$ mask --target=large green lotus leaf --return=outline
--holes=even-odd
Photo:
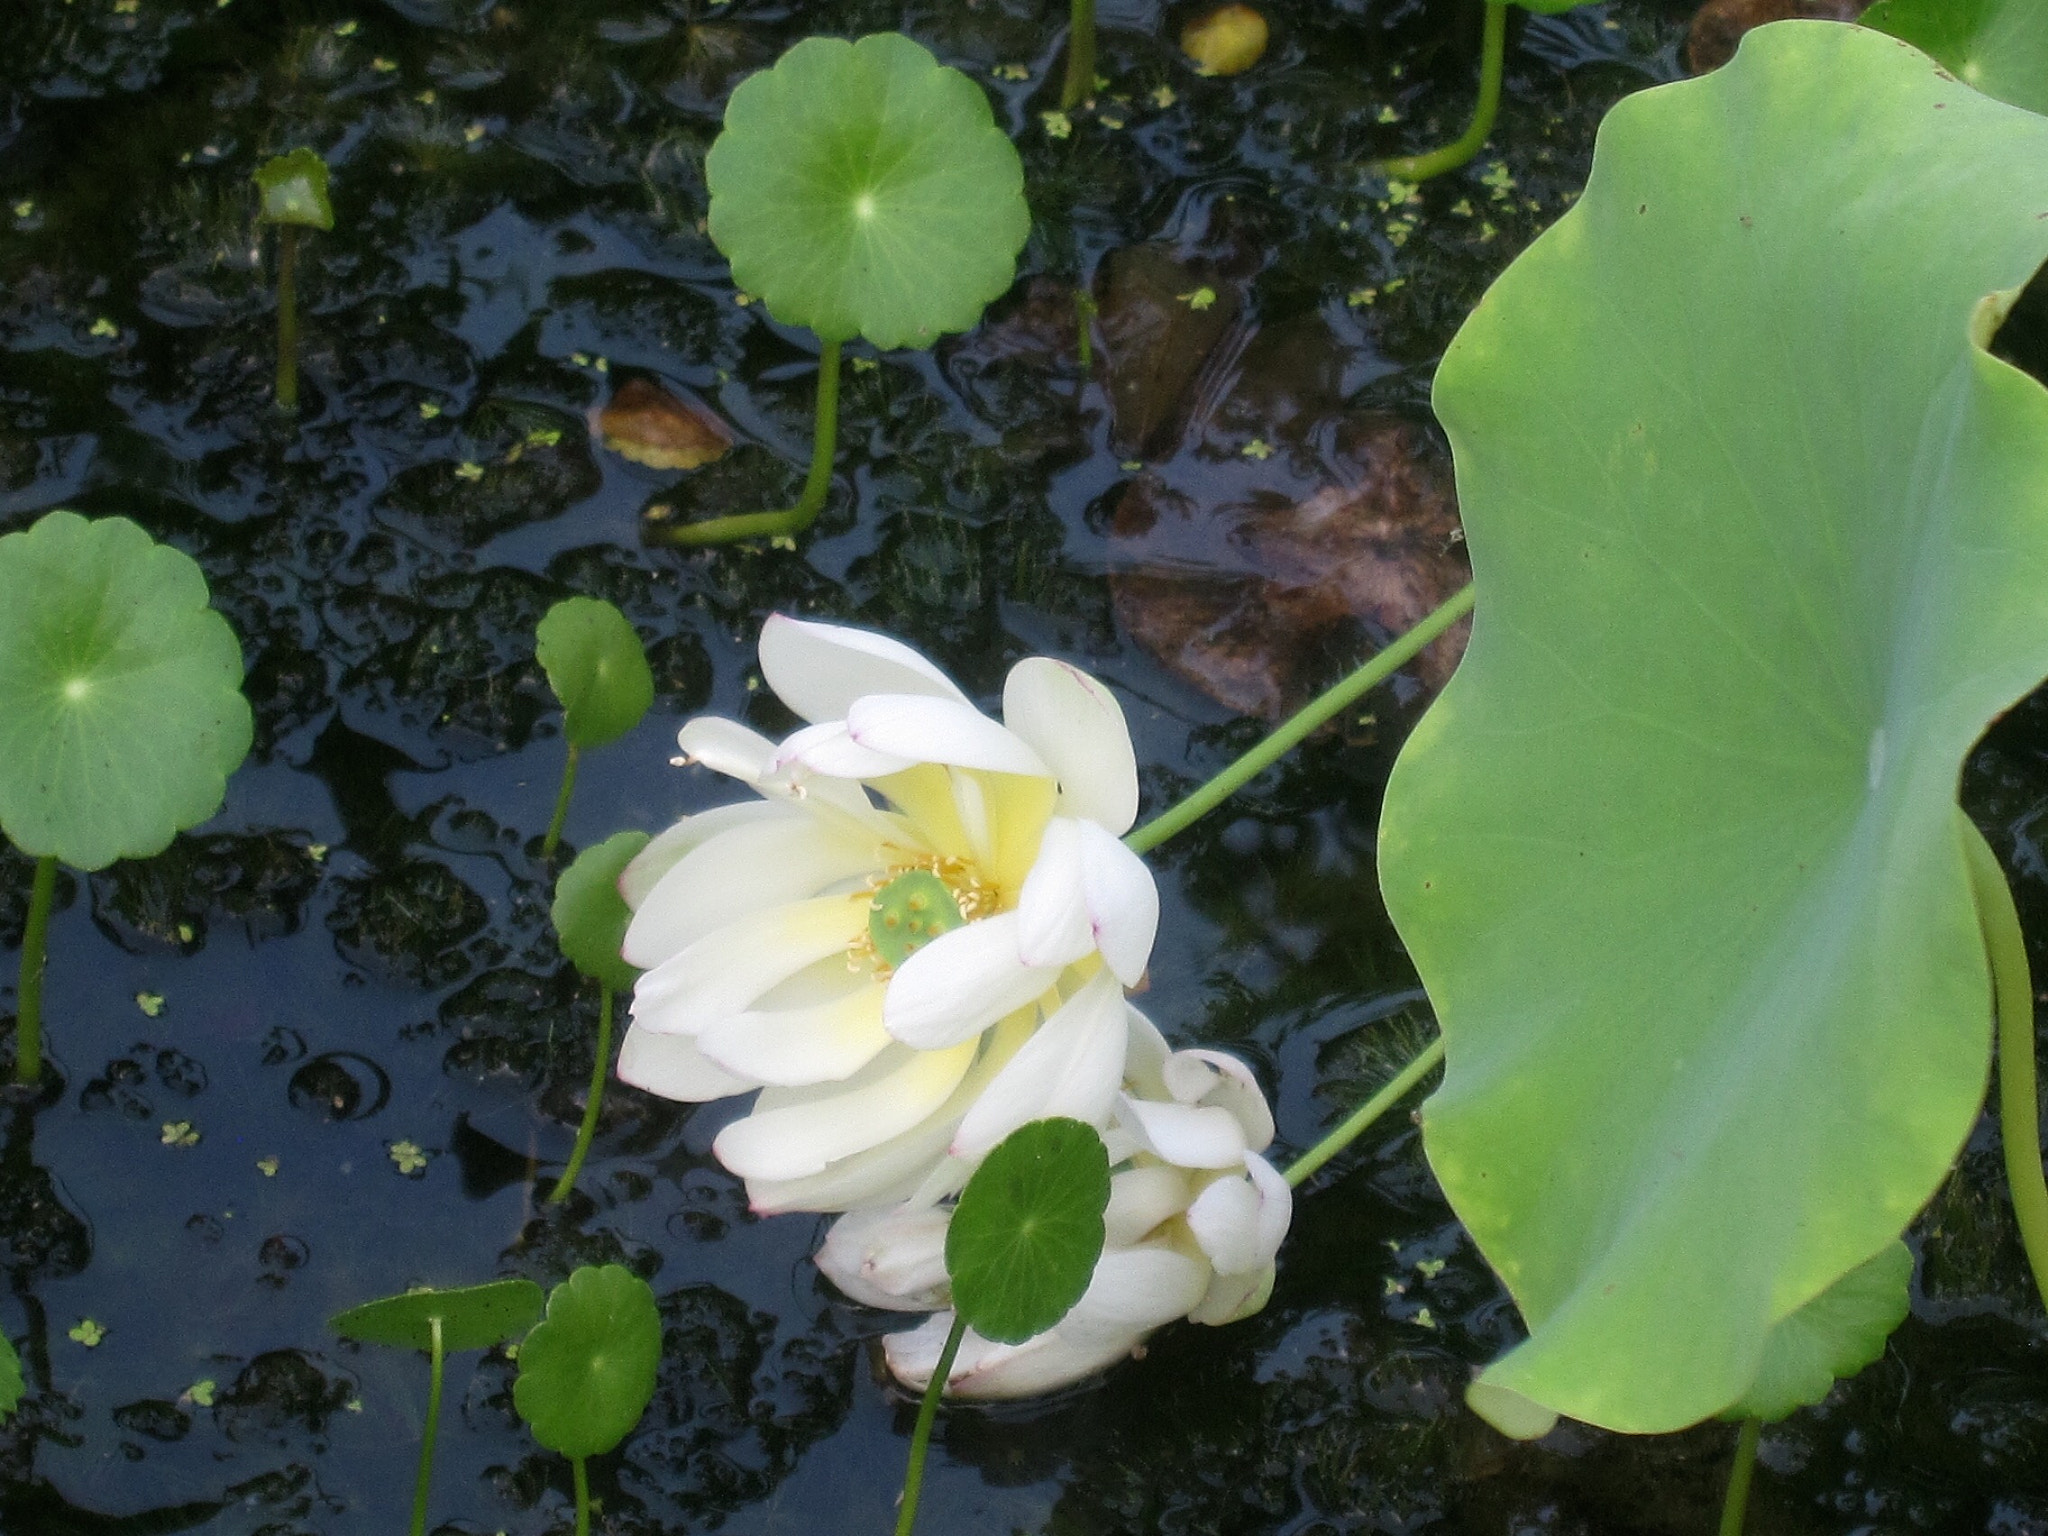
[[[1793,1313],[1778,1322],[1767,1338],[1759,1373],[1728,1416],[1774,1421],[1822,1400],[1837,1380],[1850,1378],[1882,1355],[1887,1340],[1909,1312],[1913,1256],[1903,1243],[1895,1240]]]
[[[982,87],[901,35],[883,32],[856,41],[809,37],[735,89],[706,164],[710,234],[731,262],[735,283],[762,298],[777,321],[808,327],[826,340],[845,341],[859,334],[881,347],[928,347],[943,333],[968,330],[1014,279],[1014,261],[1031,227],[1019,155],[994,119]]]
[[[122,858],[160,853],[178,832],[209,819],[223,802],[226,778],[248,753],[252,731],[239,646],[227,622],[208,606],[208,586],[197,563],[120,517],[89,521],[70,511],[53,511],[24,531],[0,537],[0,828],[24,852],[94,871]]]
[[[2048,5],[2041,0],[1880,0],[1863,15],[1862,23],[1913,43],[1970,85],[1987,94],[2038,113],[2048,113]]]
[[[1479,599],[1465,662],[1403,750],[1385,797],[1380,850],[1384,895],[1439,1012],[1447,1076],[1424,1110],[1425,1146],[1443,1188],[1521,1307],[1531,1338],[1486,1371],[1488,1386],[1617,1430],[1668,1431],[1727,1408],[1755,1379],[1770,1329],[1894,1238],[1936,1187],[1978,1109],[1987,1072],[1991,994],[1954,805],[1961,759],[1986,724],[2048,672],[2048,395],[1980,345],[2048,249],[2048,121],[1977,95],[1892,38],[1836,23],[1784,22],[1753,31],[1729,68],[1622,100],[1602,127],[1585,196],[1499,278],[1452,342],[1436,379],[1435,406],[1451,437]]]

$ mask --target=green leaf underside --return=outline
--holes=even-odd
[[[652,1397],[662,1342],[661,1322],[653,1293],[646,1283],[619,1265],[581,1267],[549,1294],[546,1319],[534,1328],[521,1347],[514,1399],[517,1410],[541,1445],[574,1459],[611,1451],[634,1428]]]
[[[1862,16],[1862,23],[1914,44],[1975,89],[1998,99],[2040,113],[2048,113],[2048,7],[2039,0],[1880,0]]]
[[[368,1302],[331,1317],[328,1326],[343,1337],[366,1343],[431,1352],[433,1318],[441,1318],[443,1352],[483,1349],[516,1339],[542,1315],[544,1297],[539,1286],[530,1280],[513,1278],[462,1288],[415,1290]]]
[[[13,1413],[25,1391],[25,1384],[18,1355],[11,1341],[0,1334],[0,1420]]]
[[[982,87],[900,34],[881,33],[856,41],[809,37],[735,89],[706,164],[710,234],[730,261],[737,286],[760,297],[776,319],[842,342],[861,334],[878,347],[929,347],[940,334],[967,330],[1014,279],[1014,261],[1031,227],[1018,154],[993,117]]]
[[[1726,1416],[1774,1421],[1822,1400],[1837,1380],[1850,1378],[1882,1355],[1887,1339],[1908,1314],[1913,1259],[1903,1242],[1894,1241],[1773,1327],[1765,1342],[1762,1364],[1754,1381]]]
[[[536,628],[536,655],[565,713],[565,734],[570,744],[581,749],[602,746],[626,734],[640,722],[653,700],[653,680],[643,647],[633,626],[615,606],[598,598],[572,597],[552,605]]]
[[[1437,1008],[1449,1052],[1444,1085],[1424,1108],[1425,1146],[1443,1188],[1520,1305],[1532,1336],[1483,1378],[1551,1409],[1623,1431],[1668,1431],[1726,1409],[1751,1385],[1772,1326],[1893,1240],[1943,1177],[1982,1099],[1991,999],[1953,800],[1962,757],[1987,723],[2048,670],[2048,394],[1972,342],[2048,253],[2048,122],[1968,92],[1891,38],[1834,23],[1787,22],[1755,30],[1727,69],[1624,99],[1603,125],[1587,192],[1491,289],[1446,352],[1434,399],[1453,444],[1479,599],[1467,658],[1403,751],[1387,790],[1380,842],[1384,895]]]
[[[646,832],[626,830],[579,854],[558,879],[551,914],[562,953],[585,975],[616,991],[630,990],[640,972],[624,960],[620,950],[632,915],[619,891],[618,881],[625,867],[651,840]]]
[[[299,225],[331,231],[334,219],[329,196],[329,167],[311,148],[301,147],[265,163],[252,175],[262,197],[261,218],[266,223]]]
[[[208,820],[221,806],[227,777],[246,755],[251,739],[252,717],[241,691],[241,650],[228,623],[208,606],[208,587],[197,563],[121,517],[91,520],[56,510],[23,532],[0,536],[0,828],[25,854],[55,857],[83,871],[160,852],[178,832]]]
[[[958,1313],[980,1336],[999,1343],[1020,1344],[1056,1325],[1087,1290],[1105,1239],[1104,1213],[1110,1188],[1107,1152],[1096,1130],[1077,1120],[1055,1117],[1026,1123],[996,1146],[969,1179],[947,1230],[945,1257]]]

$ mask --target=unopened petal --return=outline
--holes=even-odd
[[[1145,1240],[1159,1225],[1186,1210],[1193,1195],[1189,1176],[1184,1169],[1158,1164],[1149,1164],[1120,1171],[1112,1177],[1110,1199],[1104,1213],[1106,1247],[1131,1247]]]
[[[1054,1116],[1069,1117],[1092,1125],[1107,1119],[1121,1081],[1127,1036],[1121,990],[1113,976],[1103,970],[1050,1016],[987,1087],[963,1121],[951,1147],[955,1155],[968,1158],[985,1154],[1007,1135],[1030,1120]]]
[[[891,977],[885,1001],[884,1022],[893,1038],[920,1050],[944,1049],[964,1041],[1050,990],[1058,978],[1058,970],[1026,965],[1019,956],[1016,914],[1005,913],[949,931],[909,956]]]
[[[1261,1151],[1272,1142],[1276,1130],[1271,1112],[1254,1075],[1245,1063],[1226,1053],[1201,1048],[1174,1052],[1163,1068],[1162,1077],[1169,1094],[1180,1103],[1210,1105],[1228,1110],[1241,1125],[1248,1150]]]
[[[944,1305],[951,1291],[944,1253],[950,1212],[940,1207],[897,1206],[848,1212],[833,1223],[815,1259],[818,1268],[847,1296],[866,1305],[895,1310],[924,1311]]]
[[[1243,1274],[1260,1266],[1266,1259],[1259,1251],[1260,1196],[1247,1175],[1233,1175],[1215,1180],[1205,1187],[1188,1208],[1186,1219],[1194,1238],[1220,1274]]]
[[[845,723],[854,740],[861,746],[911,762],[933,762],[968,768],[1046,778],[1052,776],[1041,758],[1020,738],[963,700],[885,694],[862,697],[849,708]]]
[[[973,1041],[949,1051],[909,1051],[895,1046],[848,1082],[818,1088],[765,1090],[750,1115],[725,1127],[714,1140],[713,1151],[725,1168],[742,1177],[784,1181],[823,1172],[831,1162],[876,1146],[915,1126],[947,1099],[974,1061],[975,1045]]]
[[[706,1102],[753,1090],[760,1084],[733,1074],[705,1057],[690,1036],[654,1033],[636,1024],[628,1027],[614,1069],[620,1081],[665,1098],[683,1102]]]
[[[1098,680],[1062,661],[1034,656],[1018,663],[1009,673],[1004,690],[1004,724],[1029,744],[1049,766],[1060,787],[1059,813],[1088,819],[1119,836],[1135,821],[1140,796],[1135,756],[1123,712],[1113,695]]]
[[[1184,1168],[1224,1169],[1240,1167],[1247,1148],[1240,1122],[1226,1110],[1213,1106],[1196,1106],[1126,1097],[1121,1102],[1135,1128],[1144,1138],[1150,1151],[1168,1162]]]
[[[920,694],[964,701],[961,692],[935,665],[903,642],[864,630],[773,614],[766,620],[758,643],[763,676],[772,690],[795,713],[811,723],[844,718],[855,699],[871,693]]]

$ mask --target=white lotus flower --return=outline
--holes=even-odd
[[[734,721],[700,716],[679,732],[685,758],[741,780],[760,798],[688,817],[652,841],[620,883],[634,914],[623,953],[642,970],[617,1071],[623,1080],[671,1098],[697,1102],[762,1089],[751,1113],[722,1130],[713,1150],[747,1185],[756,1210],[847,1210],[960,1187],[969,1160],[1023,1120],[1057,1112],[1095,1122],[1108,1113],[1124,1071],[1123,988],[1141,980],[1158,923],[1158,896],[1146,866],[1118,840],[1136,817],[1136,763],[1121,710],[1102,684],[1056,659],[1026,658],[1008,673],[1001,724],[983,714],[927,659],[898,642],[862,631],[774,616],[764,625],[759,654],[766,682],[808,724],[778,744]]]
[[[1114,1161],[1104,1249],[1087,1292],[1065,1318],[1048,1332],[1016,1346],[988,1342],[970,1330],[964,1336],[947,1388],[955,1398],[1009,1398],[1033,1395],[1072,1383],[1129,1355],[1153,1329],[1177,1318],[1218,1325],[1257,1312],[1271,1293],[1277,1252],[1291,1219],[1291,1189],[1260,1153],[1273,1138],[1273,1118],[1247,1068],[1227,1054],[1195,1050],[1169,1053],[1155,1028],[1135,1009],[1128,1009],[1130,1078],[1105,1137]],[[943,1303],[949,1291],[942,1253],[949,1208],[914,1199],[888,1209],[858,1211],[835,1222],[815,1262],[842,1291],[867,1305],[922,1311]],[[943,1310],[915,1330],[890,1336],[883,1345],[890,1369],[907,1387],[925,1389],[954,1319]]]

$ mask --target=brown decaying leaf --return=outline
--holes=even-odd
[[[1098,305],[1112,415],[1112,449],[1124,458],[1150,458],[1171,450],[1184,429],[1188,391],[1219,342],[1232,332],[1243,305],[1240,288],[1209,261],[1181,261],[1164,246],[1142,245],[1115,250],[1105,261],[1098,282]]]
[[[707,407],[677,395],[642,377],[624,381],[598,416],[597,429],[605,446],[636,463],[662,470],[691,470],[720,458],[732,447],[732,434],[720,418]]]
[[[1112,587],[1116,616],[1126,632],[1173,673],[1231,709],[1281,719],[1328,682],[1323,658],[1354,627],[1387,639],[1411,627],[1470,580],[1447,466],[1422,429],[1391,418],[1354,417],[1339,431],[1352,477],[1296,500],[1258,489],[1219,505],[1207,505],[1153,473],[1135,480],[1120,501],[1114,518]],[[1432,690],[1446,681],[1462,653],[1468,626],[1462,623],[1423,652],[1413,671]]]
[[[1758,26],[1779,20],[1802,19],[1854,22],[1873,0],[1708,0],[1695,15],[1689,28],[1684,53],[1687,70],[1697,76],[1719,68],[1733,57],[1744,33]]]
[[[1180,42],[1183,53],[1196,64],[1200,73],[1211,76],[1232,76],[1250,68],[1265,52],[1270,34],[1264,15],[1246,4],[1225,4],[1190,22],[1182,31]]]

